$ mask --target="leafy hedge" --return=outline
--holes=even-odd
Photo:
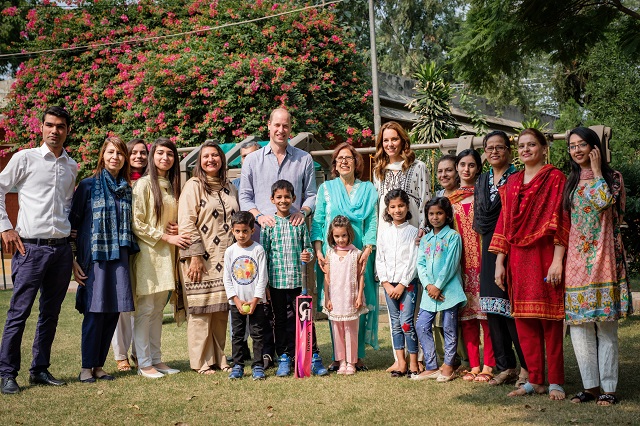
[[[347,33],[338,25],[331,9],[310,9],[254,22],[210,30],[215,27],[298,9],[299,3],[289,0],[280,3],[239,1],[165,0],[75,2],[78,7],[71,9],[51,6],[46,4],[34,8],[3,10],[2,16],[23,17],[22,41],[14,48],[32,51],[61,47],[72,47],[129,40],[128,43],[37,55],[20,65],[1,126],[7,130],[7,142],[23,147],[39,143],[40,115],[47,105],[64,104],[74,119],[69,148],[85,173],[95,166],[97,149],[108,133],[151,140],[166,135],[179,146],[197,145],[208,138],[216,138],[223,142],[236,142],[250,134],[266,134],[267,115],[274,107],[285,106],[293,113],[295,131],[310,131],[327,144],[339,139],[355,143],[370,140],[372,118],[368,77],[363,63]],[[202,29],[190,34],[143,42],[133,41],[141,38],[166,35]]]

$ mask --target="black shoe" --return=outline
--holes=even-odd
[[[66,385],[66,382],[56,379],[46,370],[41,372],[30,375],[29,383],[35,385],[40,385],[61,386]]]
[[[4,394],[15,394],[20,393],[21,390],[17,383],[17,382],[15,378],[8,377],[10,378],[2,378],[1,381],[1,393]]]
[[[105,375],[97,377],[95,377],[99,380],[107,381],[111,381],[115,380],[115,377],[111,375],[107,374],[105,374]]]
[[[82,383],[96,383],[96,378],[92,376],[86,379],[81,379],[81,373],[78,377],[78,380]]]

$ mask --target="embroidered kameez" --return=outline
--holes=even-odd
[[[547,283],[545,279],[554,257],[554,245],[567,246],[568,238],[567,219],[562,207],[562,196],[566,178],[559,170],[550,165],[545,165],[528,183],[524,184],[524,170],[513,174],[500,190],[502,207],[489,251],[506,254],[506,281],[511,302],[511,313],[515,318],[517,332],[528,369],[530,383],[543,385],[546,359],[548,381],[552,384],[564,384],[564,361],[562,344],[564,309],[564,283]]]
[[[228,182],[222,183],[219,178],[210,178],[209,182],[213,189],[213,193],[209,194],[203,191],[199,178],[191,178],[186,183],[181,193],[178,218],[179,232],[191,236],[191,245],[186,249],[180,249],[180,262],[188,313],[187,336],[191,369],[205,371],[214,366],[223,367],[227,365],[224,353],[229,305],[223,282],[225,250],[234,243],[231,227],[231,217],[239,208],[236,188]],[[205,269],[200,282],[192,282],[188,275],[189,267],[194,256],[200,256],[204,263]]]

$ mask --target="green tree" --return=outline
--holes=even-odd
[[[464,16],[467,0],[374,0],[377,56],[378,54],[378,70],[399,75],[409,76],[416,72],[421,63],[434,60],[438,65],[444,65],[449,58],[449,52],[452,47],[453,36],[458,31]],[[351,30],[356,38],[359,49],[368,60],[370,48],[368,0],[346,0],[335,8],[336,14],[344,25]]]
[[[503,98],[518,98],[518,85],[529,73],[532,63],[548,55],[548,63],[561,65],[556,71],[560,102],[572,97],[581,104],[586,81],[580,70],[580,65],[595,45],[606,37],[607,32],[613,25],[621,35],[621,44],[627,52],[640,52],[640,18],[637,0],[625,2],[627,6],[620,1],[598,0],[589,1],[573,0],[551,2],[543,0],[472,0],[467,16],[452,53],[456,76],[470,85],[472,89],[480,93],[509,94]]]

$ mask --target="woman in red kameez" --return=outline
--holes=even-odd
[[[561,400],[565,398],[565,392],[561,386],[564,382],[563,335],[564,303],[563,264],[566,247],[568,243],[568,221],[562,208],[563,190],[566,179],[562,172],[550,165],[545,165],[547,142],[543,134],[536,129],[525,129],[518,138],[518,155],[526,169],[512,175],[500,190],[500,194],[503,206],[489,250],[497,255],[495,277],[496,284],[503,289],[506,277],[512,312],[523,352],[529,372],[529,382],[508,396],[545,393],[544,378],[545,364],[544,359],[546,350],[550,400]]]
[[[461,329],[463,343],[467,352],[471,370],[466,372],[462,378],[466,381],[487,382],[493,378],[493,369],[495,361],[486,314],[481,311],[480,304],[481,239],[479,234],[473,229],[474,211],[474,186],[482,168],[482,161],[478,152],[473,149],[465,149],[457,155],[455,165],[460,181],[460,188],[456,190],[448,197],[454,208],[454,228],[461,235],[463,250],[461,265],[464,289],[467,300],[467,305],[459,310],[458,318]],[[484,336],[483,367],[480,361],[480,343],[481,325]]]

